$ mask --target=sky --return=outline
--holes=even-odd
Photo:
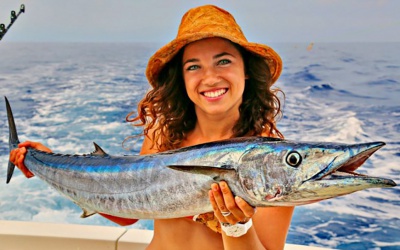
[[[3,39],[10,42],[154,42],[167,43],[175,38],[182,15],[190,8],[206,4],[214,4],[227,10],[233,14],[249,41],[262,43],[277,42],[400,42],[400,1],[396,0],[303,0],[299,1],[279,0],[217,0],[211,1],[197,0],[51,0],[0,0],[0,23],[8,25],[11,10],[19,10],[20,3],[26,5],[26,13],[21,15]]]

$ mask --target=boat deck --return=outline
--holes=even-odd
[[[15,250],[38,250],[47,249],[68,250],[72,249],[87,250],[97,249],[98,250],[144,250],[151,240],[153,236],[153,231],[148,230],[128,229],[121,227],[94,226],[84,225],[60,224],[13,221],[8,221],[0,220],[0,249]],[[286,244],[285,250],[321,250],[326,248]]]

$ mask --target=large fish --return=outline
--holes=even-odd
[[[213,211],[207,195],[212,183],[225,179],[234,194],[241,197],[254,207],[302,205],[343,195],[369,188],[393,187],[397,184],[391,180],[358,174],[353,172],[360,166],[376,151],[386,144],[382,142],[375,142],[349,145],[340,143],[312,142],[300,142],[260,137],[232,139],[203,144],[150,155],[118,156],[111,156],[95,144],[96,151],[87,155],[65,155],[42,152],[29,148],[24,162],[27,168],[38,177],[69,198],[84,210],[83,217],[98,213],[125,218],[147,219],[183,217]],[[18,139],[11,109],[6,97],[6,102],[10,131],[10,149],[17,147]],[[7,184],[10,180],[15,166],[9,162]]]

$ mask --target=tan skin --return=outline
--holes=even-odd
[[[232,129],[239,117],[239,112],[238,108],[241,102],[246,77],[242,58],[239,51],[230,43],[220,38],[210,38],[191,43],[185,47],[183,58],[183,75],[187,92],[190,99],[194,102],[197,119],[196,127],[187,136],[180,146],[184,147],[218,140],[232,138]],[[216,233],[205,226],[185,218],[157,220],[154,221],[154,236],[147,249],[169,249],[173,250],[190,249],[283,249],[293,212],[294,207],[280,207],[260,208],[256,210],[239,197],[233,196],[226,182],[211,185],[209,196],[216,218],[221,222],[234,224],[252,218],[254,224],[245,235],[236,238]],[[25,142],[20,144],[18,149],[13,150],[10,154],[10,159],[28,178],[33,176],[23,164],[26,148],[31,147],[44,151],[51,152],[48,148],[39,143],[33,142]],[[158,152],[152,145],[151,138],[145,137],[140,154],[149,154]],[[231,215],[227,217],[222,216],[221,211],[230,211]],[[267,133],[260,136],[269,136]]]

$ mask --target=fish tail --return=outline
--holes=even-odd
[[[13,114],[8,100],[6,96],[5,98],[7,113],[9,128],[9,147],[10,151],[18,147],[19,141],[17,131],[14,120]],[[15,167],[13,163],[9,161],[8,164],[7,174],[7,178],[6,183],[8,184],[10,181],[12,177]]]

